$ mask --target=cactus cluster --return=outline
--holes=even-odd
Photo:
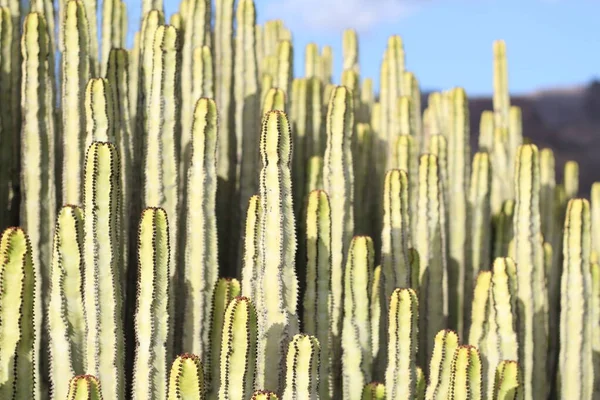
[[[407,70],[402,37],[390,36],[382,61],[379,92],[376,97],[372,79],[360,77],[358,34],[350,29],[343,33],[343,68],[340,85],[333,82],[333,51],[312,43],[305,48],[305,76],[295,76],[293,35],[279,19],[257,25],[255,0],[183,0],[167,24],[161,0],[143,0],[141,25],[131,49],[125,49],[127,10],[122,0],[103,0],[101,25],[97,23],[97,0],[76,0],[31,2],[27,7],[15,0],[0,0],[0,226],[3,230],[0,241],[0,399],[300,400],[593,399],[600,398],[600,181],[591,187],[591,200],[579,198],[579,166],[574,160],[566,163],[563,182],[556,182],[554,153],[524,140],[520,109],[510,104],[505,43],[494,42],[494,109],[482,112],[477,149],[471,149],[468,98],[462,87],[429,94],[424,105],[416,74]]]

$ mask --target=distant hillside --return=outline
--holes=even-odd
[[[557,172],[557,181],[561,181],[564,163],[570,160],[576,160],[580,166],[580,195],[588,196],[591,184],[595,181],[600,181],[600,81],[595,81],[586,86],[564,89],[544,90],[522,96],[511,96],[511,104],[522,107],[523,117],[524,135],[532,139],[540,148],[549,147],[555,152]],[[477,139],[479,132],[479,120],[482,111],[493,109],[491,98],[470,98],[471,145],[473,150],[477,150]]]

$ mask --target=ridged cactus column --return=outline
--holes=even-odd
[[[84,218],[82,210],[75,206],[65,206],[60,210],[55,227],[49,294],[50,298],[47,312],[48,317],[51,396],[57,399],[66,398],[69,388],[69,383],[66,377],[85,373],[85,362],[84,358],[86,337],[82,287],[83,279],[82,275],[84,258],[83,250],[84,228]]]
[[[431,355],[435,336],[446,324],[448,306],[447,257],[445,230],[445,207],[443,195],[443,189],[440,182],[440,174],[438,160],[435,155],[421,155],[419,169],[419,193],[417,215],[417,225],[415,243],[420,259],[420,296],[419,300],[421,318],[419,322],[420,327],[419,364],[425,366]]]
[[[203,366],[199,358],[193,354],[185,353],[178,356],[174,361],[171,366],[169,381],[169,385],[168,400],[205,400],[205,386],[203,374]]]
[[[260,140],[260,113],[259,84],[258,80],[255,31],[256,15],[254,0],[240,0],[237,6],[237,21],[235,79],[235,109],[236,153],[236,164],[237,172],[236,177],[239,186],[238,211],[234,212],[235,219],[232,229],[230,252],[231,266],[235,265],[235,271],[239,271],[238,245],[246,215],[246,209],[249,198],[258,191],[258,171],[260,167],[259,151],[258,147]]]
[[[255,376],[255,363],[257,339],[257,317],[255,307],[247,297],[236,297],[229,304],[225,312],[221,347],[220,370],[220,384],[218,388],[218,400],[249,399],[253,392]]]
[[[480,356],[477,348],[467,345],[457,347],[452,364],[452,373],[450,379],[450,393],[448,398],[451,400],[475,400],[483,398],[482,383],[482,366]]]
[[[184,351],[194,353],[203,358],[209,349],[209,338],[211,315],[211,301],[218,274],[217,222],[215,218],[215,206],[217,187],[216,161],[218,134],[217,129],[217,109],[214,100],[203,98],[196,103],[192,135],[192,153],[189,167],[185,208],[185,243],[181,285],[178,289],[188,293],[179,297],[182,305],[177,307],[182,315],[176,326],[184,330],[175,337],[182,337],[181,345]]]
[[[426,392],[426,400],[446,399],[449,394],[452,363],[454,354],[460,343],[458,336],[454,331],[446,330],[441,330],[435,337],[433,351],[430,364],[429,379],[429,383]]]
[[[373,269],[374,271],[374,251],[372,238],[365,236],[357,236],[352,239],[349,251],[348,258],[344,273],[344,311],[342,335],[342,376],[343,398],[350,400],[360,400],[361,391],[365,384],[371,381],[372,360],[371,343],[370,309],[368,300],[371,296]]]
[[[91,375],[76,375],[68,383],[69,392],[64,398],[71,400],[101,400],[103,399],[101,387],[99,380],[95,377]]]
[[[31,242],[33,262],[35,267],[41,274],[41,291],[45,294],[49,281],[49,265],[51,257],[52,232],[55,221],[55,203],[56,199],[54,173],[55,139],[54,135],[55,131],[52,97],[48,94],[52,92],[48,56],[50,50],[45,19],[41,14],[31,13],[25,17],[21,47],[23,59],[23,80],[21,104],[23,119],[21,135],[21,210],[20,220],[23,229],[27,232]]]
[[[257,308],[261,313],[258,318],[259,327],[258,342],[256,387],[271,390],[280,390],[283,386],[283,365],[285,344],[289,342],[298,329],[298,323],[296,314],[298,299],[298,284],[294,268],[295,264],[296,242],[290,168],[292,147],[290,127],[286,114],[280,111],[270,111],[263,118],[260,146],[260,152],[263,167],[260,172],[261,227],[260,252],[261,262],[257,287],[261,288],[256,300]]]
[[[255,195],[250,198],[246,215],[246,220],[244,240],[244,255],[242,273],[242,295],[252,299],[256,302],[259,294],[258,283],[258,274],[260,270],[260,264],[261,260],[260,256],[261,218],[262,214],[259,195]]]
[[[564,259],[561,283],[560,345],[559,363],[560,389],[560,398],[565,399],[569,398],[592,399],[594,378],[592,344],[592,325],[589,321],[592,316],[591,308],[592,286],[590,270],[590,249],[591,245],[590,222],[590,206],[588,200],[582,199],[569,200],[564,228],[563,255]]]
[[[450,93],[449,116],[448,149],[448,186],[447,190],[448,196],[447,200],[448,208],[447,215],[452,216],[447,220],[449,231],[453,234],[448,237],[448,273],[449,325],[462,333],[463,308],[464,300],[463,284],[466,268],[468,231],[467,220],[468,207],[467,198],[469,192],[470,168],[470,147],[469,142],[470,132],[468,102],[464,89],[456,88]]]
[[[85,134],[84,91],[90,77],[88,24],[83,3],[78,0],[69,0],[66,6],[64,21],[65,34],[63,35],[62,74],[62,128],[63,144],[62,153],[63,157],[62,174],[62,201],[67,204],[81,204],[82,196],[83,159],[85,154]]]
[[[515,185],[516,201],[514,217],[514,247],[515,261],[519,267],[517,268],[519,339],[519,359],[523,366],[525,394],[525,400],[545,398],[546,388],[546,373],[547,335],[548,331],[547,318],[547,299],[545,281],[543,246],[541,234],[541,223],[539,206],[540,184],[540,170],[538,148],[534,145],[521,145],[518,150],[515,174]]]
[[[9,228],[3,232],[0,242],[0,251],[2,255],[0,266],[0,287],[2,291],[0,297],[0,344],[0,399],[39,399],[39,345],[41,313],[39,268],[34,266],[32,262],[32,249],[27,235],[21,228]]]
[[[404,399],[410,400],[416,397],[417,381],[417,375],[416,364],[418,344],[418,324],[419,316],[417,295],[413,289],[396,289],[391,296],[389,311],[389,330],[388,359],[386,374],[386,396],[387,400]]]
[[[85,169],[84,192],[84,263],[85,267],[83,276],[84,308],[86,327],[86,342],[85,363],[88,373],[95,375],[103,384],[103,391],[105,395],[117,400],[124,398],[124,343],[122,323],[122,268],[119,250],[121,231],[119,222],[120,208],[120,167],[118,154],[114,144],[102,142],[94,142],[87,151]]]
[[[521,400],[524,398],[523,379],[520,366],[515,360],[504,360],[498,364],[495,372],[494,389],[492,400]]]
[[[104,78],[93,78],[88,81],[85,92],[86,137],[85,142],[86,150],[95,141],[113,142],[116,146],[115,133],[115,110],[113,102],[112,88],[108,80]]]
[[[307,263],[306,286],[303,302],[304,313],[303,318],[303,328],[305,332],[316,337],[321,346],[319,365],[319,399],[324,400],[330,399],[331,347],[330,306],[331,280],[331,211],[329,198],[323,190],[315,190],[309,194],[306,221],[306,257]]]
[[[169,224],[166,212],[159,208],[147,208],[142,213],[138,233],[138,280],[135,321],[135,340],[136,344],[133,377],[133,399],[165,399],[167,394],[167,387],[168,365],[171,355],[172,318],[169,314],[169,297],[171,289]]]
[[[152,49],[153,55],[150,96],[148,100],[146,113],[147,117],[144,145],[143,172],[143,207],[160,207],[164,209],[169,219],[169,240],[174,248],[178,242],[179,214],[179,143],[181,132],[180,99],[180,85],[181,41],[180,34],[173,26],[165,25],[157,28]],[[170,254],[171,276],[175,273],[177,262],[177,252],[173,250]]]
[[[307,399],[319,399],[319,370],[320,348],[319,341],[313,336],[302,334],[296,334],[288,346],[286,365],[286,384],[282,399],[284,400]]]
[[[341,367],[338,363],[341,357],[342,311],[342,291],[344,263],[353,234],[354,229],[353,214],[354,182],[351,144],[354,118],[351,93],[344,86],[336,87],[331,95],[327,115],[327,142],[324,159],[323,174],[324,188],[330,199],[332,226],[332,268],[331,272],[332,286],[331,313],[332,323],[332,354],[333,360],[332,371],[340,371]],[[332,384],[334,388],[340,387],[341,382],[338,372],[334,372]],[[341,396],[341,394],[334,392],[333,397]]]

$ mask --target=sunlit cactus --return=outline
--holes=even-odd
[[[50,375],[52,399],[66,398],[69,388],[69,383],[65,376],[71,376],[85,373],[85,345],[86,337],[82,287],[84,222],[83,212],[78,206],[65,206],[59,212],[55,227],[49,294],[50,298],[47,311],[49,339]]]
[[[459,345],[459,337],[454,331],[446,330],[442,330],[436,334],[430,365],[429,363],[429,383],[424,397],[428,400],[432,400],[440,398],[447,398],[450,393],[450,382],[453,356]]]
[[[170,370],[168,394],[167,400],[204,400],[206,397],[202,363],[198,357],[192,354],[185,353],[178,356],[173,362]]]
[[[2,234],[0,242],[0,253],[2,258],[0,264],[0,287],[2,295],[0,299],[0,372],[0,398],[7,399],[23,399],[38,398],[40,392],[39,373],[39,360],[41,328],[40,279],[39,267],[34,266],[32,259],[32,249],[28,236],[22,229],[13,227],[5,230]]]
[[[123,271],[118,244],[121,236],[119,219],[121,203],[120,180],[120,165],[117,151],[113,143],[95,142],[88,148],[85,165],[84,194],[84,242],[83,298],[86,332],[85,358],[86,372],[95,376],[102,382],[104,395],[116,399],[124,399],[124,347],[122,291]]]
[[[594,378],[592,344],[592,326],[589,322],[592,315],[592,285],[590,269],[590,251],[591,245],[590,222],[590,206],[587,199],[573,199],[569,201],[564,228],[563,254],[564,260],[561,281],[560,347],[559,361],[560,395],[563,399],[573,396],[577,398],[586,399],[592,399]]]
[[[385,384],[378,382],[370,382],[363,388],[361,400],[385,400],[386,396]]]
[[[514,216],[514,260],[518,266],[517,271],[517,288],[519,328],[518,332],[519,344],[519,360],[523,368],[525,395],[525,400],[536,398],[547,391],[546,378],[546,364],[548,325],[547,316],[548,303],[546,294],[544,261],[539,204],[540,186],[540,169],[538,148],[534,145],[521,145],[517,155],[514,181],[516,197]]]
[[[171,359],[172,348],[173,318],[170,314],[169,305],[169,297],[172,291],[170,256],[171,248],[169,240],[169,222],[165,210],[158,208],[148,208],[143,211],[139,227],[138,254],[138,279],[135,321],[135,339],[136,343],[132,391],[134,399],[165,399],[167,394],[167,385],[168,365]]]
[[[91,375],[76,375],[68,383],[68,393],[64,398],[70,400],[103,400],[102,392],[100,383],[98,379]]]
[[[321,399],[328,399],[330,391],[331,357],[330,343],[331,339],[330,313],[331,273],[331,210],[328,195],[323,191],[317,190],[310,193],[308,199],[306,230],[306,253],[307,266],[306,289],[303,301],[304,314],[303,319],[303,327],[305,332],[316,337],[320,344],[319,377],[319,395]]]
[[[450,388],[449,399],[463,400],[478,399],[483,398],[481,361],[479,353],[476,347],[467,345],[463,345],[458,347],[454,354],[452,365],[452,370],[450,380]]]
[[[215,101],[202,97],[197,103],[194,112],[194,119],[192,130],[190,163],[188,167],[185,202],[183,206],[185,230],[182,266],[179,273],[183,276],[181,290],[186,286],[190,294],[181,297],[180,315],[176,325],[184,329],[180,332],[182,349],[196,354],[205,360],[205,354],[209,349],[209,342],[211,314],[211,301],[218,274],[217,222],[215,218],[217,187],[216,159],[218,138],[221,134],[217,127],[218,119]]]
[[[390,400],[399,399],[412,399],[416,397],[417,387],[418,382],[416,365],[418,344],[418,324],[419,316],[417,295],[413,289],[396,289],[391,296],[389,311],[389,336],[386,378],[386,398]]]
[[[499,363],[496,369],[495,373],[494,390],[492,400],[523,400],[524,396],[523,384],[521,370],[519,364],[515,361],[506,360]]]
[[[298,284],[294,268],[296,245],[295,225],[291,187],[291,173],[290,169],[292,145],[290,127],[286,114],[280,111],[270,111],[263,119],[260,146],[260,150],[263,167],[260,172],[261,232],[259,248],[260,260],[260,269],[257,275],[257,284],[259,288],[269,288],[260,290],[255,302],[261,313],[258,318],[259,333],[258,338],[256,387],[280,390],[283,384],[284,356],[285,343],[291,339],[298,329],[298,318],[296,314],[298,299]]]
[[[218,387],[218,400],[248,398],[253,394],[255,379],[257,332],[257,318],[254,306],[247,297],[235,297],[228,305],[223,318],[223,324],[220,354],[220,378],[212,383],[214,390]]]
[[[357,236],[352,239],[349,251],[348,258],[344,273],[344,290],[342,344],[342,376],[343,398],[360,400],[361,391],[365,384],[371,381],[371,372],[373,359],[371,349],[372,343],[370,321],[370,311],[368,301],[370,295],[374,264],[374,252],[372,239],[367,236]]]
[[[294,336],[288,347],[286,365],[285,389],[282,398],[283,400],[306,399],[319,399],[319,370],[320,348],[319,341],[313,336],[303,334],[299,334]]]

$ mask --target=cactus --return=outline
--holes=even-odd
[[[332,300],[331,310],[333,371],[340,371],[339,361],[341,353],[342,317],[342,293],[344,264],[354,229],[353,207],[354,185],[353,167],[351,148],[353,117],[352,99],[349,90],[342,86],[335,88],[330,97],[327,115],[327,144],[324,157],[323,174],[324,190],[328,193],[330,199],[332,226],[332,265],[331,269],[332,289]],[[332,377],[334,388],[340,387],[340,378],[337,374]],[[334,398],[341,395],[333,392]]]
[[[514,218],[515,261],[519,267],[517,271],[518,302],[519,306],[518,312],[519,328],[518,332],[519,344],[519,359],[522,364],[524,377],[525,399],[542,398],[547,389],[545,383],[546,374],[545,370],[547,349],[547,301],[539,204],[540,186],[540,170],[538,148],[534,145],[521,145],[518,151],[515,172],[515,186],[516,200]]]
[[[265,114],[273,110],[286,111],[286,96],[284,91],[278,88],[271,88],[267,93],[264,98],[262,110],[262,113]]]
[[[371,336],[369,304],[365,300],[371,298],[372,277],[374,266],[374,252],[372,239],[367,236],[357,236],[352,239],[348,255],[348,259],[344,273],[344,292],[342,342],[342,375],[343,399],[360,399],[360,393],[365,384],[371,381],[372,356],[371,349]]]
[[[564,174],[563,178],[566,195],[567,200],[574,198],[578,195],[579,189],[579,166],[577,162],[573,161],[567,161],[564,166]]]
[[[428,400],[433,400],[439,398],[445,399],[449,394],[452,362],[454,354],[459,345],[459,337],[454,331],[446,330],[441,330],[435,337],[433,352],[431,357],[429,383],[424,397]]]
[[[424,365],[431,356],[433,343],[435,336],[445,325],[448,307],[447,294],[448,289],[447,274],[447,258],[445,230],[445,207],[437,157],[433,155],[422,155],[420,159],[419,172],[419,193],[417,215],[417,232],[415,236],[415,243],[420,259],[420,289],[419,314],[428,317],[420,319],[419,340],[420,364]]]
[[[2,234],[0,242],[0,251],[2,255],[0,266],[0,322],[0,344],[0,397],[7,399],[39,399],[40,388],[38,375],[40,346],[39,342],[41,317],[39,268],[34,265],[32,259],[32,248],[27,234],[20,228],[12,227],[5,230]]]
[[[101,400],[103,399],[101,387],[100,383],[97,378],[91,375],[76,375],[69,382],[68,389],[69,389],[68,393],[64,398],[71,400]]]
[[[83,255],[84,219],[83,212],[78,206],[64,206],[60,211],[56,221],[51,269],[51,278],[49,288],[50,298],[47,311],[49,339],[51,394],[53,398],[66,398],[69,391],[69,383],[64,377],[85,373],[85,342],[86,338],[83,302],[83,293],[81,292],[83,263]]]
[[[480,399],[483,398],[482,381],[481,361],[478,350],[474,346],[464,345],[458,347],[454,354],[454,358],[452,362],[452,371],[450,381],[450,394],[448,398],[454,400]]]
[[[517,312],[516,264],[509,258],[499,258],[494,261],[491,285],[489,292],[489,300],[487,319],[487,338],[486,343],[482,344],[483,361],[486,362],[487,373],[484,377],[484,382],[487,381],[487,393],[490,397],[494,389],[494,378],[495,370],[494,366],[499,364],[503,360],[517,359],[518,349],[517,332],[515,331]]]
[[[274,392],[266,391],[259,390],[259,391],[254,392],[250,400],[278,400],[278,397]]]
[[[196,104],[191,142],[192,146],[190,163],[188,167],[187,190],[185,201],[185,230],[183,267],[181,272],[183,280],[180,284],[189,294],[180,298],[183,304],[177,308],[182,308],[183,320],[177,321],[176,325],[183,327],[181,347],[185,350],[203,357],[208,350],[211,315],[211,301],[218,274],[217,224],[215,220],[217,185],[216,159],[218,138],[220,134],[217,127],[217,114],[215,101],[203,97]]]
[[[568,202],[567,214],[564,227],[564,236],[563,253],[564,261],[561,282],[560,347],[559,361],[560,387],[560,398],[567,398],[572,396],[583,399],[592,399],[594,377],[592,351],[592,326],[589,321],[592,315],[590,300],[592,296],[592,289],[590,269],[590,205],[586,199],[573,199]]]
[[[261,214],[262,216],[260,197],[254,194],[249,200],[246,221],[245,231],[244,256],[242,272],[242,295],[255,300],[259,297],[258,282],[258,273],[260,269],[260,252],[261,224]]]
[[[118,244],[122,235],[119,222],[121,193],[120,188],[120,166],[117,150],[113,144],[102,142],[94,142],[87,150],[85,165],[84,194],[84,269],[83,277],[84,309],[86,331],[86,347],[85,358],[86,372],[98,377],[103,384],[103,395],[116,399],[124,399],[124,383],[123,368],[124,343],[122,322],[122,291],[123,273]]]
[[[386,396],[386,392],[385,387],[383,383],[376,382],[372,382],[365,385],[363,390],[361,400],[385,400]]]
[[[315,190],[309,194],[308,201],[306,223],[306,252],[307,266],[306,289],[303,302],[304,313],[303,318],[303,328],[305,332],[315,337],[320,342],[319,379],[319,398],[324,400],[329,398],[330,392],[330,361],[331,357],[330,348],[331,335],[330,320],[331,262],[331,211],[329,199],[326,193],[321,190]]]
[[[372,218],[371,214],[372,208],[372,197],[369,191],[373,177],[369,167],[372,163],[372,148],[374,140],[374,133],[368,123],[358,123],[355,128],[356,132],[356,139],[353,144],[352,149],[353,154],[355,183],[355,200],[353,213],[355,217],[355,233],[360,234],[366,234],[372,231]]]
[[[55,205],[56,199],[54,174],[55,166],[55,129],[52,108],[52,92],[48,56],[50,50],[45,18],[39,13],[29,13],[24,20],[21,46],[23,61],[23,83],[21,105],[23,120],[21,135],[21,192],[27,194],[21,198],[21,213],[20,218],[22,227],[28,234],[32,249],[33,264],[41,275],[41,292],[46,294],[49,280],[51,254],[52,228],[55,221]],[[48,298],[44,297],[44,305]]]
[[[296,313],[298,298],[298,284],[294,269],[296,247],[295,226],[291,188],[291,136],[289,123],[286,114],[280,111],[270,111],[263,119],[260,146],[260,150],[263,167],[260,172],[261,232],[259,251],[261,259],[257,278],[259,287],[269,287],[269,290],[261,291],[256,299],[257,309],[262,311],[258,318],[259,331],[258,338],[256,387],[279,390],[283,382],[280,375],[284,372],[281,364],[283,360],[282,354],[285,343],[296,333],[298,321]]]
[[[193,354],[185,353],[180,355],[173,361],[170,372],[169,383],[168,400],[205,400],[205,390],[202,364],[199,358]]]
[[[391,296],[389,311],[389,331],[388,360],[386,374],[386,398],[390,400],[397,399],[412,399],[416,397],[417,387],[417,376],[416,363],[418,344],[418,322],[419,316],[417,295],[413,289],[396,289]]]
[[[320,348],[319,342],[314,336],[299,334],[294,336],[288,347],[287,355],[285,388],[282,398],[283,400],[304,399],[319,399],[319,370]]]
[[[82,91],[85,87],[90,77],[88,24],[83,2],[77,0],[69,0],[66,5],[64,24],[62,67],[62,127],[63,131],[62,152],[63,156],[62,175],[62,201],[68,204],[81,204],[81,185],[83,174],[83,157],[84,153],[86,122],[85,115],[82,111],[84,107],[84,95]]]
[[[143,211],[139,227],[138,262],[138,280],[135,322],[135,338],[136,345],[132,391],[134,399],[144,399],[148,398],[165,399],[167,394],[167,370],[171,355],[172,335],[172,319],[169,308],[169,298],[171,290],[170,253],[171,246],[169,240],[169,223],[165,210],[158,208],[148,208]]]
[[[596,259],[591,264],[590,268],[592,288],[591,308],[592,340],[593,340],[592,345],[593,367],[594,371],[600,370],[600,337],[598,334],[600,331],[600,265]],[[600,393],[600,376],[594,373],[593,398],[596,398]]]
[[[492,399],[495,400],[523,400],[524,396],[523,391],[523,384],[521,371],[519,365],[516,361],[506,360],[498,364],[495,374],[494,391]]]
[[[494,145],[494,112],[486,110],[481,113],[479,130],[478,145],[479,151],[484,152],[491,153],[493,149]]]
[[[491,172],[491,164],[487,153],[476,153],[473,160],[472,174],[468,199],[468,218],[470,239],[467,244],[467,261],[465,270],[464,291],[464,324],[465,338],[469,335],[468,328],[471,318],[470,308],[472,304],[474,287],[473,283],[475,278],[480,271],[488,269],[491,258],[491,207],[490,202]]]
[[[213,382],[213,386],[218,389],[218,400],[248,398],[252,395],[255,377],[255,364],[257,337],[257,316],[253,304],[247,297],[235,297],[229,304],[225,312],[220,354],[220,379]]]

